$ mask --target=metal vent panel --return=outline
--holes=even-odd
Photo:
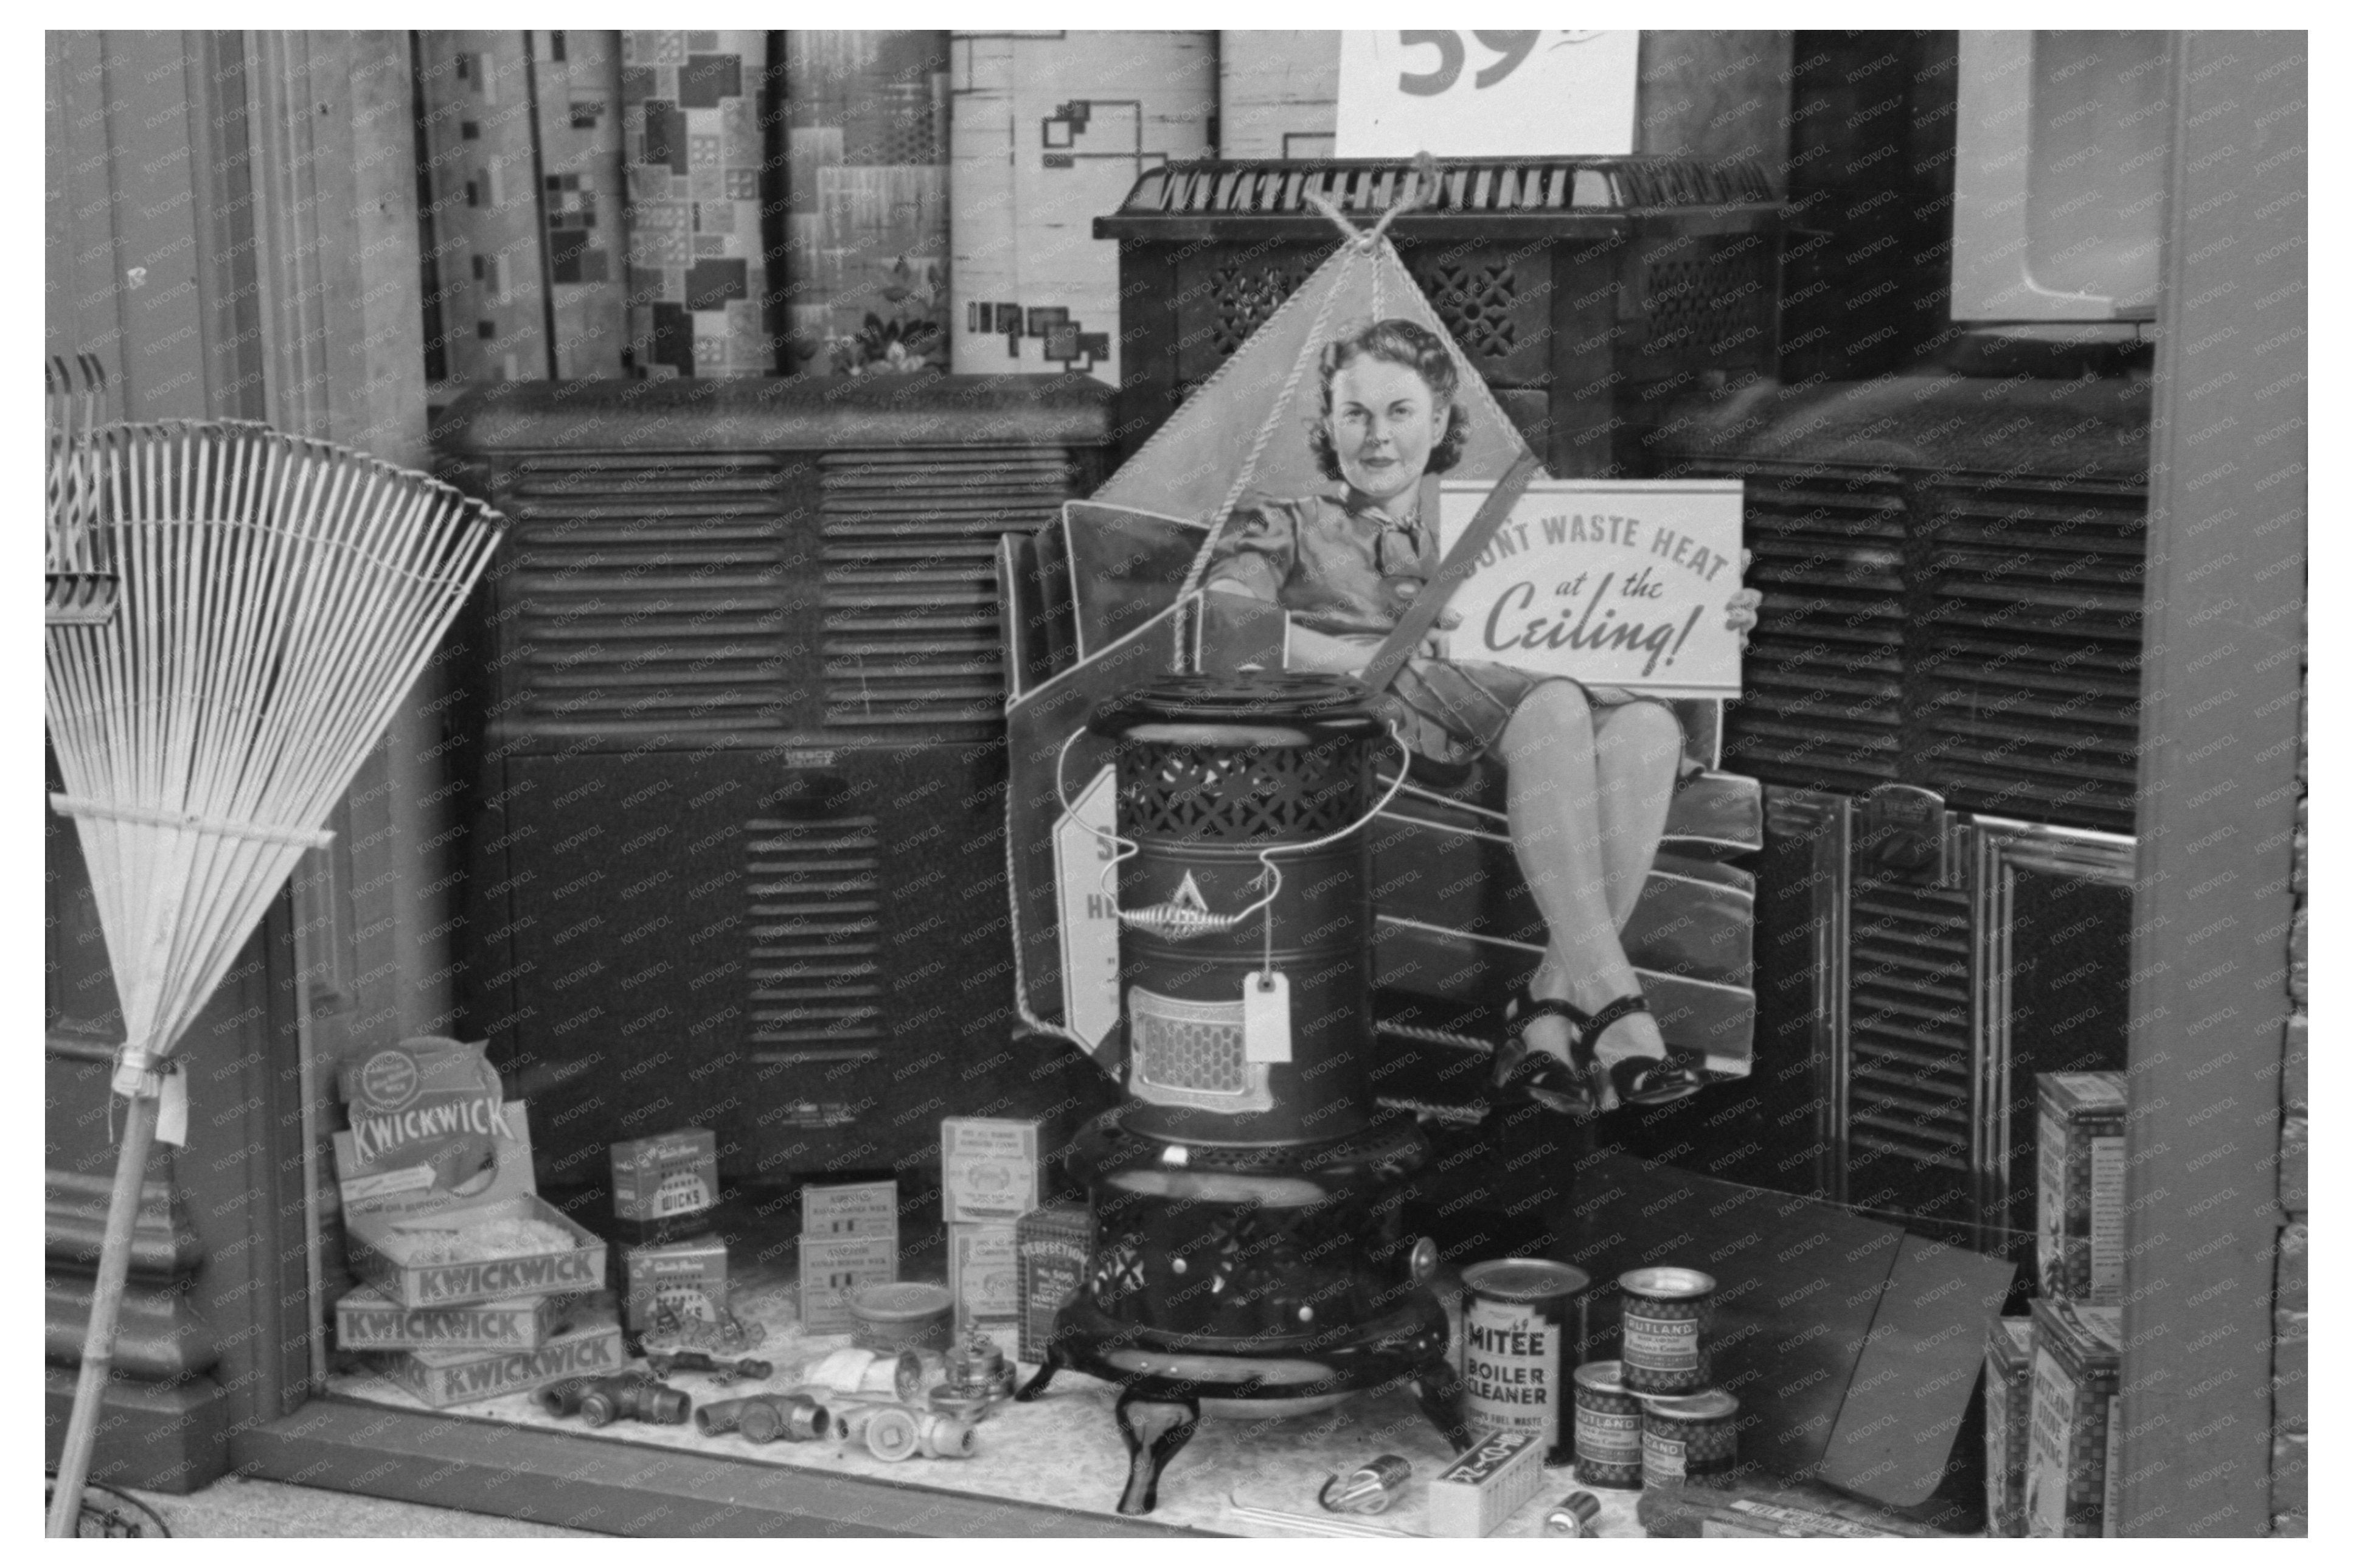
[[[2142,593],[2145,566],[2145,500],[2137,491],[2053,490],[2026,486],[1954,486],[1935,489],[1928,650],[1920,659],[1922,781],[1962,808],[2131,832],[2138,739]]]
[[[748,920],[749,1038],[755,1047],[788,1047],[795,1060],[865,1059],[876,1055],[883,1036],[885,995],[881,963],[883,857],[875,816],[846,816],[826,820],[753,819],[744,826],[744,850]]]
[[[503,724],[522,733],[781,729],[786,721],[781,685],[788,560],[782,473],[775,460],[750,455],[666,454],[655,457],[579,455],[519,458],[503,473],[499,503],[513,524],[507,560],[494,570],[501,602],[513,610]]]
[[[1880,479],[1782,477],[1747,473],[1746,531],[1753,559],[1746,581],[1765,595],[1744,665],[1745,695],[1727,713],[1724,766],[1776,784],[1860,793],[1897,777],[1902,747],[1905,510],[1899,487]],[[1741,475],[1741,469],[1698,465],[1694,472]]]
[[[829,727],[923,729],[930,738],[981,738],[1000,722],[1005,689],[995,553],[999,534],[1037,530],[1051,519],[1070,489],[1070,458],[1060,448],[1033,447],[961,452],[885,451],[831,453],[819,460],[825,724]]]
[[[1708,164],[1665,157],[1448,159],[1440,166],[1439,187],[1419,209],[1424,215],[1603,212],[1633,208],[1769,202],[1774,198],[1760,169],[1746,161]],[[1265,164],[1214,161],[1172,163],[1144,173],[1121,205],[1120,216],[1205,215],[1314,216],[1311,194],[1345,211],[1385,212],[1405,195],[1412,177],[1409,163],[1376,160],[1287,160]]]
[[[1851,1145],[1910,1163],[1968,1174],[1973,1169],[1972,1053],[1970,1039],[1970,909],[1965,892],[1859,882],[1853,892],[1850,919],[1848,1122]]]

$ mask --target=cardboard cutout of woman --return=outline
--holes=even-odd
[[[1526,989],[1513,999],[1497,1056],[1497,1079],[1558,1110],[1589,1115],[1626,1102],[1657,1104],[1694,1091],[1696,1074],[1671,1061],[1619,937],[1649,874],[1685,756],[1681,725],[1667,704],[1613,688],[1448,657],[1442,631],[1400,670],[1383,700],[1409,746],[1429,763],[1457,765],[1491,752],[1507,770],[1507,816],[1514,850],[1549,931],[1546,953]],[[1434,519],[1419,515],[1423,476],[1445,471],[1461,455],[1467,426],[1454,359],[1437,334],[1409,320],[1366,323],[1326,343],[1318,359],[1322,408],[1308,438],[1324,474],[1341,484],[1336,493],[1282,499],[1247,497],[1223,522],[1201,583],[1207,589],[1272,601],[1292,614],[1291,667],[1357,675],[1439,566]],[[1760,595],[1742,589],[1726,604],[1726,626],[1746,637]]]

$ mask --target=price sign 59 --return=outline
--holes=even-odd
[[[1341,157],[1398,157],[1424,150],[1444,156],[1629,153],[1631,149],[1639,33],[1631,31],[1344,31],[1335,153]]]

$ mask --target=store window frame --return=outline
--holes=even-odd
[[[238,1094],[237,1117],[195,1129],[196,1143],[174,1167],[193,1199],[243,1216],[257,1243],[207,1262],[232,1410],[228,1459],[236,1473],[609,1531],[670,1534],[1163,1535],[1192,1533],[1134,1520],[524,1429],[479,1418],[390,1408],[312,1392],[311,1291],[304,1275],[303,1116],[291,899],[279,900],[259,932],[259,1017],[222,1089]],[[2281,778],[2293,786],[2300,661],[2275,659],[2264,669],[2245,654],[2228,667],[2240,698],[2200,712],[2186,700],[2151,702],[2145,723],[2166,726],[2143,773],[2168,786],[2141,821],[2131,1057],[2137,1091],[2165,1104],[2135,1122],[2127,1154],[2202,1138],[2188,1120],[2203,1102],[2181,1076],[2191,1063],[2168,1053],[2191,1013],[2159,1014],[2209,963],[2185,963],[2190,927],[2234,916],[2249,938],[2277,931],[2281,965],[2292,901],[2284,868],[2202,893],[2192,921],[2158,918],[2184,911],[2192,879],[2166,878],[2200,819],[2186,806],[2204,780],[2234,777],[2282,818]],[[2236,1375],[2214,1403],[2189,1407],[2128,1350],[2125,1383],[2146,1401],[2132,1406],[2121,1454],[2125,1532],[2255,1534],[2248,1518],[2182,1521],[2167,1510],[2190,1475],[2231,1465],[2232,1485],[2252,1489],[2269,1472],[2269,1274],[2191,1309],[2177,1296],[2135,1297],[2140,1282],[2216,1272],[2196,1251],[2220,1226],[2171,1224],[2179,1188],[2161,1214],[2136,1209],[2127,1227],[2126,1335],[2162,1356],[2198,1338],[2203,1382],[2227,1364]],[[2302,456],[2302,440],[2276,442],[2191,504],[2185,470],[2158,464],[2147,640],[2152,693],[2226,640],[2237,621],[2196,621],[2197,606],[2227,596],[2274,609],[2302,599],[2300,575],[2257,576],[2265,558],[2230,562],[2227,530],[2190,530],[2185,521],[2245,500],[2252,516],[2278,504],[2251,495],[2262,475]],[[2177,215],[2209,188],[2240,177],[2230,159],[2199,175],[2200,150],[2258,141],[2255,119],[2282,96],[2260,73],[2304,48],[2301,35],[2176,35],[2170,198]],[[2189,293],[2179,228],[2166,257],[2165,342],[2204,337],[2245,311],[2263,287]],[[2196,1014],[2239,1004],[2242,1019],[2284,1018],[2285,1004],[2267,960],[2202,990]],[[2198,1191],[2275,1192],[2278,1148],[2249,1146],[2198,1173]],[[2160,348],[2158,458],[2173,458],[2188,415]],[[221,169],[243,157],[244,118],[216,115],[198,157]],[[241,227],[245,255],[257,240],[255,207],[214,195],[208,219]],[[2237,446],[2253,458],[2255,424],[2200,448],[2210,468]],[[224,59],[229,34],[190,34],[189,58]],[[2234,1243],[2221,1265],[2256,1273],[2252,1247]],[[2255,1082],[2264,1081],[2258,1037],[2247,1048]],[[207,374],[236,372],[239,355],[226,352]],[[2153,1179],[2144,1164],[2127,1192],[2146,1195]],[[189,1064],[205,1071],[214,1047],[201,1045]],[[2300,622],[2274,637],[2300,639]],[[281,225],[316,218],[279,213]]]

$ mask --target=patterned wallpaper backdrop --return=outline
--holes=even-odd
[[[775,374],[776,337],[762,226],[761,179],[769,79],[769,34],[756,30],[631,32],[622,34],[621,113],[628,198],[628,333],[633,371],[642,377]]]
[[[1218,89],[1215,33],[1177,31],[960,32],[954,34],[951,205],[953,363],[957,373],[1081,371],[1117,383],[1117,246],[1092,238],[1092,218],[1115,209],[1140,173],[1171,159],[1198,158],[1208,152]]]
[[[618,35],[605,31],[458,31],[414,34],[421,142],[425,259],[428,277],[427,363],[437,403],[480,381],[619,374],[624,344],[619,211]]]
[[[819,374],[853,374],[948,363],[948,34],[944,31],[793,31],[783,33],[787,217],[784,303],[786,371]]]

